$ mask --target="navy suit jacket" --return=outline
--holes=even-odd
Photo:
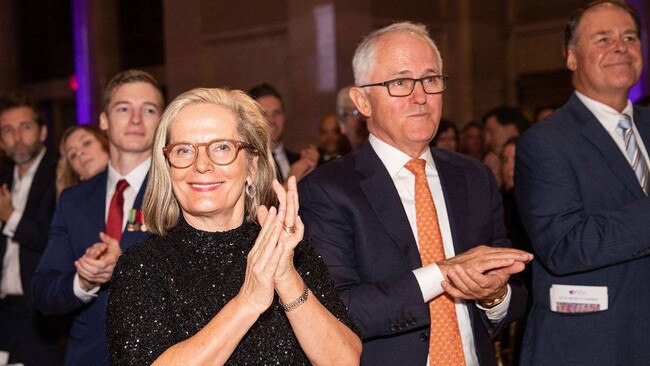
[[[14,234],[14,239],[20,243],[19,257],[21,281],[24,294],[29,298],[32,276],[46,247],[48,240],[50,223],[54,212],[56,201],[56,190],[55,186],[57,157],[47,151],[36,170],[29,192],[23,214]],[[0,184],[7,184],[10,189],[13,183],[13,165],[0,176]],[[0,273],[2,273],[4,255],[7,243],[7,237],[0,233]]]
[[[338,290],[352,317],[362,332],[363,342],[362,365],[425,365],[428,359],[430,322],[429,307],[423,300],[422,294],[412,270],[422,266],[416,242],[396,188],[386,169],[367,140],[359,149],[320,167],[299,183],[300,213],[313,244],[323,257]],[[497,246],[509,246],[503,222],[502,203],[494,178],[488,168],[477,161],[448,151],[431,149],[442,184],[456,253],[461,253],[480,244],[491,244]],[[512,298],[506,319],[494,327],[472,301],[467,303],[480,365],[496,365],[490,336],[524,312],[526,297],[525,289],[518,283],[512,282]]]
[[[109,365],[109,357],[105,332],[105,318],[109,284],[101,286],[96,298],[84,305],[73,293],[73,280],[76,272],[74,261],[81,257],[89,246],[99,241],[98,232],[105,230],[105,217],[107,170],[88,181],[63,191],[58,202],[51,227],[51,233],[47,248],[35,273],[32,285],[32,295],[35,306],[45,313],[53,313],[57,314],[74,313],[75,317],[70,333],[65,358],[65,365]],[[124,231],[120,243],[122,250],[147,238],[150,233]],[[146,182],[146,178],[134,203],[134,208],[141,208]]]
[[[650,200],[644,193],[625,156],[595,117],[574,94],[566,105],[525,133],[518,142],[516,154],[515,191],[520,214],[536,253],[533,269],[533,303],[523,343],[521,365],[650,365],[650,319],[647,315],[650,302]],[[563,314],[550,311],[549,289],[553,284],[607,286],[609,310],[582,314]],[[650,110],[634,106],[634,121],[646,147],[650,149]]]

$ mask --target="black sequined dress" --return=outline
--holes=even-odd
[[[260,229],[257,224],[246,222],[238,228],[225,232],[206,232],[195,229],[182,219],[165,237],[154,237],[125,251],[118,262],[111,283],[107,313],[107,336],[113,365],[149,365],[168,348],[197,333],[239,292],[245,275],[247,254],[252,247]],[[310,365],[298,342],[276,296],[271,306],[250,329],[228,360],[229,365]],[[307,242],[303,241],[297,248],[294,256],[296,268],[310,289],[324,306],[348,327],[358,332],[334,288],[322,259]]]

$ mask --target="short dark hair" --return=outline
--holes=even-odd
[[[489,118],[494,116],[500,125],[504,126],[512,124],[516,125],[518,131],[521,133],[529,127],[530,123],[526,117],[525,117],[520,109],[516,107],[501,106],[488,111],[484,114],[482,118],[482,123],[484,126]]]
[[[435,146],[439,139],[441,134],[449,130],[453,130],[455,134],[455,138],[457,145],[459,142],[459,131],[456,125],[451,121],[441,117],[438,127],[437,131],[434,137],[431,141],[429,145],[431,146]]]
[[[620,0],[597,0],[591,2],[585,6],[580,8],[575,11],[566,26],[564,33],[564,44],[565,54],[569,47],[575,44],[577,36],[577,29],[583,15],[589,10],[597,6],[604,4],[610,4],[618,7],[627,12],[632,18],[636,26],[637,32],[640,32],[640,20],[637,11],[631,6],[625,2]]]
[[[503,145],[505,149],[505,146],[512,144],[516,145],[518,141],[519,137],[517,136],[509,138]]]
[[[0,98],[0,115],[10,109],[25,107],[30,108],[34,114],[36,123],[40,126],[45,125],[45,121],[40,112],[39,109],[34,101],[26,95],[21,93],[13,93]]]
[[[249,96],[256,100],[257,100],[263,97],[270,96],[276,97],[280,102],[284,110],[284,103],[281,94],[271,85],[265,82],[255,86],[248,91]]]
[[[462,128],[461,133],[465,133],[467,131],[471,128],[476,128],[482,131],[483,131],[483,126],[479,121],[473,120],[469,122]]]
[[[151,85],[160,92],[163,105],[160,106],[164,109],[165,100],[164,91],[161,84],[150,74],[141,70],[130,69],[116,74],[108,83],[104,90],[102,100],[102,111],[107,112],[110,101],[117,88],[125,84],[140,82],[144,82]]]

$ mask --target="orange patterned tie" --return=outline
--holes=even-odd
[[[431,334],[429,342],[429,357],[431,366],[446,366],[465,365],[464,353],[453,299],[448,294],[444,293],[429,302],[431,321]],[[444,248],[434,201],[426,178],[425,169],[426,160],[421,159],[413,159],[404,166],[415,175],[415,197],[416,219],[419,242],[419,250],[423,266],[445,259]]]

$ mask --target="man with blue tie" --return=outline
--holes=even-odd
[[[475,160],[450,151],[429,148],[429,143],[437,130],[442,111],[442,97],[448,77],[443,72],[440,54],[424,26],[406,22],[394,24],[371,33],[358,45],[353,61],[356,86],[349,91],[356,108],[366,117],[370,136],[357,150],[316,169],[299,184],[300,214],[314,246],[321,254],[341,296],[363,336],[362,365],[445,365],[497,365],[490,337],[524,312],[526,296],[523,286],[509,279],[511,274],[522,270],[532,255],[508,247],[500,198],[494,177],[486,166]]]
[[[535,250],[536,258],[533,264],[533,304],[523,341],[521,365],[650,365],[650,321],[647,316],[650,294],[650,206],[648,179],[648,149],[650,142],[650,110],[634,106],[629,99],[630,88],[639,80],[642,69],[642,57],[638,18],[635,10],[621,0],[596,1],[579,10],[568,23],[565,33],[566,64],[573,74],[572,79],[575,91],[564,106],[525,133],[518,142],[515,169],[515,190],[519,211]]]
[[[141,206],[151,159],[151,148],[154,134],[163,110],[164,102],[161,86],[150,74],[137,70],[129,70],[118,74],[109,83],[104,92],[100,127],[108,133],[110,158],[108,169],[86,182],[62,192],[53,218],[48,246],[34,275],[32,296],[36,307],[46,313],[72,313],[76,316],[70,332],[65,358],[65,365],[110,365],[105,332],[105,317],[108,287],[117,259],[124,249],[147,238],[148,234],[142,222]]]

